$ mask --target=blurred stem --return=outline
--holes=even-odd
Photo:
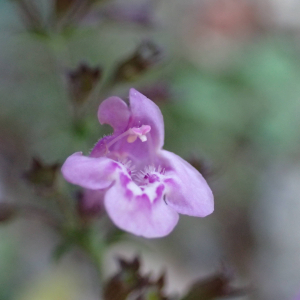
[[[56,31],[58,32],[62,32],[64,28],[65,28],[73,24],[74,25],[78,22],[88,13],[91,8],[92,4],[93,6],[93,1],[86,1],[88,0],[83,1],[79,0],[80,1],[74,1],[64,13],[60,18],[56,19]]]
[[[74,228],[74,226],[77,222],[76,218],[76,214],[74,208],[74,207],[69,199],[58,191],[56,190],[52,196],[54,199],[60,211],[64,218],[65,222],[67,228]]]
[[[104,99],[110,90],[114,85],[113,74],[114,76],[114,68],[106,78],[101,80],[96,84],[87,97],[85,101],[85,105],[79,105],[73,101],[70,101],[71,105],[71,112],[73,127],[74,129],[78,129],[78,126],[81,126],[83,121],[88,114],[92,111],[96,111],[100,101],[99,100],[100,97]],[[71,56],[66,41],[64,37],[58,34],[55,34],[50,37],[49,41],[49,45],[52,50],[57,72],[60,76],[63,89],[64,91],[68,88],[65,84],[65,73],[69,68],[71,64]]]
[[[103,267],[102,263],[102,259],[103,245],[97,249],[98,248],[95,248],[91,240],[84,248],[85,252],[87,253],[91,260],[93,262],[98,274],[100,283],[102,283],[103,279],[102,268]]]
[[[87,105],[86,105],[84,113],[85,115],[91,111],[97,111],[97,109],[100,104],[100,102],[106,98],[106,94],[113,88],[114,84],[112,78],[112,74],[114,73],[110,73],[105,80],[100,80],[90,93],[86,101]],[[101,98],[100,100],[98,99]]]
[[[81,134],[83,130],[84,121],[89,114],[94,114],[95,111],[97,111],[98,107],[102,101],[106,98],[106,96],[113,86],[113,83],[110,76],[105,80],[99,80],[90,92],[85,101],[85,104],[79,106],[75,101],[70,101],[72,104],[72,121],[75,132]]]
[[[66,42],[66,38],[59,34],[53,33],[49,38],[47,41],[48,45],[52,52],[55,63],[57,73],[60,75],[63,88],[65,89],[64,81],[64,74],[68,67],[71,63],[71,57],[69,49]]]
[[[62,90],[65,91],[67,90],[67,93],[69,93],[68,88],[66,84],[66,77],[65,79],[66,74],[65,74],[70,67],[71,63],[71,57],[66,41],[64,37],[58,34],[54,34],[49,41],[49,46],[52,51],[55,63],[56,69],[56,73],[57,73],[61,83]],[[70,113],[72,120],[72,124],[75,131],[79,128],[82,122],[83,117],[80,111],[80,106],[73,101],[69,101],[71,105],[70,108]],[[68,98],[70,97],[68,94]]]
[[[103,238],[99,238],[98,231],[95,235],[91,226],[88,227],[82,226],[77,233],[76,243],[84,252],[90,260],[98,274],[98,285],[100,288],[100,293],[102,293],[103,285],[103,266],[102,261],[105,244]]]
[[[18,7],[16,8],[19,10],[20,16],[24,23],[25,27],[29,30],[34,31],[37,33],[45,33],[44,30],[41,15],[38,9],[35,4],[31,2],[27,2],[23,0],[16,0],[14,1]]]

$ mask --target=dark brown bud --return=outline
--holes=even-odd
[[[114,77],[114,82],[123,81],[131,81],[135,80],[145,72],[158,63],[161,59],[161,51],[155,43],[149,41],[144,42],[138,47],[133,55],[122,62],[117,66]]]
[[[93,4],[98,0],[55,0],[54,2],[53,13],[56,20],[60,22],[56,23],[62,27],[62,28],[71,25],[78,25],[78,22],[89,13],[93,6]]]
[[[54,5],[55,15],[58,17],[60,17],[66,14],[74,5],[79,0],[55,0]]]
[[[119,272],[110,279],[107,283],[104,288],[104,300],[125,300],[129,294],[135,290],[139,289],[144,286],[148,280],[140,274],[140,261],[138,257],[136,257],[131,261],[129,261],[119,257],[118,261],[120,268]]]
[[[60,165],[56,163],[54,164],[48,165],[44,164],[37,158],[33,158],[30,170],[24,173],[24,178],[30,183],[36,186],[36,187],[47,188],[51,188],[54,186]]]
[[[89,95],[99,81],[101,77],[102,73],[100,68],[98,67],[93,68],[82,62],[76,70],[69,72],[68,77],[69,84],[69,88],[72,100],[73,101],[78,104],[83,104],[87,99]]]
[[[149,300],[153,299],[160,300],[166,300],[171,299],[165,296],[163,290],[165,282],[165,277],[163,273],[157,280],[152,280],[148,274],[144,275],[140,271],[140,259],[136,256],[132,261],[120,258],[118,260],[120,267],[120,271],[107,282],[104,289],[104,300],[123,300],[127,299],[130,294],[130,299],[137,300]]]
[[[184,300],[200,300],[198,299],[207,300],[213,300],[218,298],[239,297],[246,293],[245,289],[238,288],[234,288],[231,283],[232,283],[232,279],[230,275],[225,272],[220,272],[208,278],[197,281],[192,285],[189,291],[186,296],[181,299]]]
[[[140,261],[139,257],[135,257],[132,261],[129,261],[122,258],[119,258],[118,260],[121,270],[124,272],[130,271],[131,272],[139,272],[140,266]]]
[[[159,290],[163,289],[166,281],[166,280],[165,276],[166,277],[165,273],[162,273],[160,277],[157,279],[156,284]]]
[[[17,212],[17,211],[16,207],[12,204],[6,203],[1,203],[0,201],[0,223],[2,223],[10,221],[16,216]]]

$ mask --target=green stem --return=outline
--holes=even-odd
[[[69,199],[63,195],[58,191],[55,191],[55,192],[53,196],[54,200],[56,203],[65,221],[65,226],[68,228],[74,228],[74,227],[77,222],[76,213],[74,207]]]
[[[103,284],[103,266],[102,262],[104,246],[104,241],[98,239],[99,235],[95,236],[95,235],[91,229],[92,228],[81,228],[78,233],[79,234],[77,238],[77,245],[82,249],[93,264],[98,275],[98,281],[101,292],[102,294]]]

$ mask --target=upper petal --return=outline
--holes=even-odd
[[[138,139],[132,143],[128,143],[127,138],[123,138],[110,147],[109,151],[114,151],[126,153],[131,157],[136,160],[138,164],[144,164],[147,160],[150,164],[155,162],[157,152],[162,148],[164,141],[164,126],[163,117],[160,110],[156,104],[134,89],[130,89],[130,107],[128,108],[124,101],[116,97],[109,98],[100,105],[98,114],[100,123],[107,123],[114,127],[114,134],[101,140],[97,143],[92,151],[91,156],[96,157],[103,156],[106,152],[105,144],[115,138],[121,133],[130,128],[136,127],[139,128],[145,125],[151,126],[151,132],[146,133],[147,141],[143,142],[139,139]]]
[[[132,88],[129,94],[130,107],[132,119],[130,122],[130,127],[134,127],[134,126],[138,127],[142,125],[151,125],[151,131],[149,134],[151,138],[151,143],[155,149],[162,149],[164,142],[164,123],[162,114],[158,106],[152,101],[136,90]]]
[[[127,127],[129,121],[130,115],[130,111],[127,105],[123,100],[118,97],[110,97],[102,102],[99,107],[98,112],[98,117],[100,124],[108,124],[113,127],[115,133],[116,132],[120,132],[124,131]]]
[[[106,136],[100,139],[96,144],[92,150],[90,154],[91,157],[99,157],[103,156],[107,154],[107,150],[108,150],[106,145],[112,140],[118,136],[118,134],[114,134],[112,135]]]
[[[67,158],[61,169],[63,175],[66,180],[73,184],[75,184],[88,189],[98,190],[99,189],[104,189],[110,186],[115,179],[119,171],[124,171],[122,165],[108,158],[104,157],[95,158],[93,157],[87,157],[83,156],[81,152],[77,152]]]
[[[212,192],[206,181],[198,171],[187,162],[177,155],[164,149],[161,154],[165,164],[169,166],[171,170],[166,172],[169,178],[164,182],[168,188],[166,195],[166,202],[179,213],[193,216],[204,217],[212,213],[214,209],[214,200]]]
[[[159,185],[156,187],[153,195],[153,188],[151,191],[151,196],[147,191],[147,186],[143,192],[130,178],[123,174],[120,175],[120,180],[106,192],[104,204],[108,214],[112,220],[119,228],[139,236],[143,236],[147,238],[156,238],[168,235],[173,229],[177,223],[179,217],[177,212],[171,207],[166,204],[163,199],[163,186]]]

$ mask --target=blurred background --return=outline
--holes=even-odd
[[[109,245],[103,253],[104,278],[107,278],[117,270],[116,256],[131,258],[138,254],[142,261],[142,268],[155,274],[165,270],[167,275],[166,290],[172,294],[183,295],[195,280],[211,275],[223,265],[230,269],[235,285],[247,287],[247,292],[238,299],[274,300],[293,299],[300,291],[300,43],[300,3],[296,0],[130,0],[126,1],[102,0],[0,0],[0,205],[0,300],[36,300],[99,300],[95,271],[90,261],[77,249],[70,250],[58,262],[53,257],[61,238],[39,218],[48,219],[47,210],[56,213],[57,205],[44,192],[55,182],[67,195],[74,195],[59,173],[59,166],[72,152],[83,151],[86,155],[99,138],[111,131],[108,127],[99,125],[97,118],[97,107],[107,96],[116,95],[127,100],[129,88],[134,87],[156,103],[163,112],[165,123],[165,149],[177,153],[196,167],[208,181],[215,195],[215,213],[203,219],[181,216],[179,224],[169,236],[162,239],[150,240],[129,236]],[[25,208],[24,216],[14,218],[14,205]],[[102,225],[95,221],[94,229],[101,232]],[[32,213],[30,206],[38,207],[38,216]]]

